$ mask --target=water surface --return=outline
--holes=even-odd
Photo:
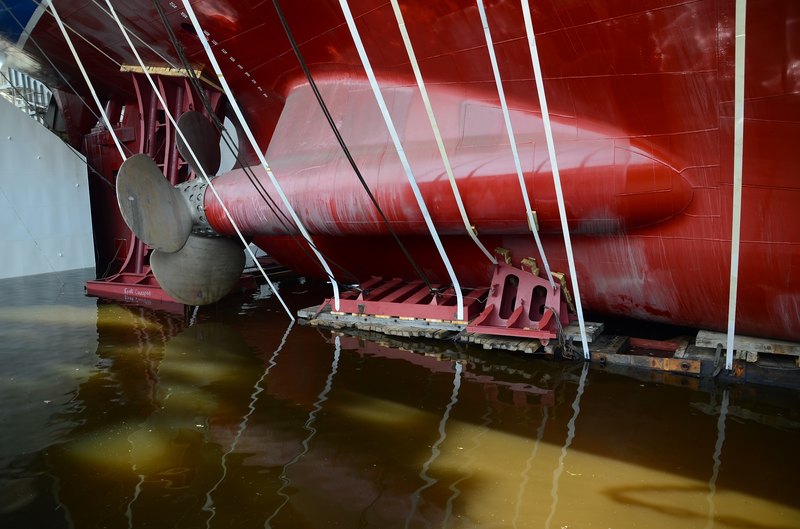
[[[435,528],[800,528],[800,412],[797,392],[749,386],[718,387],[709,381],[614,373],[581,364],[559,363],[441,343],[396,340],[375,335],[348,336],[290,323],[277,301],[263,289],[199,311],[192,317],[83,297],[83,282],[90,272],[82,271],[0,281],[0,528],[256,527]],[[306,285],[285,281],[280,290],[294,309],[314,304],[323,295]]]

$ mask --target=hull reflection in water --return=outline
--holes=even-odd
[[[280,321],[264,323],[263,310],[280,311],[276,300],[248,300],[241,311],[200,312],[193,326],[172,315],[108,305],[74,311],[63,324],[47,310],[0,311],[5,334],[26,337],[15,346],[3,341],[3,380],[21,379],[32,337],[17,326],[36,324],[52,343],[59,343],[59,326],[88,326],[87,336],[96,336],[96,348],[77,355],[52,349],[47,371],[79,370],[55,391],[69,396],[24,416],[3,411],[4,448],[0,481],[0,527],[17,527],[453,527],[509,527],[788,528],[800,526],[798,464],[793,454],[800,438],[796,393],[741,387],[696,389],[625,377],[581,364],[557,363],[382,337],[335,335]],[[20,392],[9,395],[15,405],[27,398]]]

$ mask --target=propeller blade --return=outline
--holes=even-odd
[[[188,111],[180,116],[177,123],[178,127],[186,139],[186,144],[180,134],[177,138],[177,147],[181,156],[198,176],[201,174],[194,158],[187,147],[187,142],[208,177],[215,176],[220,166],[221,155],[219,144],[219,137],[214,127],[201,113],[194,111]]]
[[[193,220],[187,201],[180,192],[172,186],[152,159],[144,154],[136,154],[125,161],[118,172],[116,188],[118,205],[124,220],[137,237],[152,248],[166,252],[174,252],[183,247],[192,230]]]
[[[240,276],[245,264],[244,252],[240,246],[231,240],[218,238],[209,238],[191,235],[184,246],[179,251],[172,253],[157,250],[152,253],[150,259],[151,268],[160,286],[175,300],[188,305],[204,305],[213,303],[221,299],[234,287]]]

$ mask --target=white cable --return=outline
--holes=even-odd
[[[204,32],[188,0],[183,0],[184,7],[192,23],[196,33],[201,42],[211,64],[232,107],[252,147],[256,153],[271,182],[274,186],[301,234],[308,243],[330,279],[334,294],[334,302],[335,310],[339,310],[340,305],[338,284],[329,266],[323,256],[317,249],[310,236],[288,199],[268,164],[258,144],[240,109],[213,53],[210,47]]]
[[[81,60],[78,55],[63,23],[54,5],[50,2],[49,8],[77,64],[89,89],[92,96],[101,114],[103,121],[112,137],[115,144],[123,161],[127,160],[127,157],[104,109],[90,80]]]
[[[92,42],[86,37],[78,31],[73,28],[68,24],[65,23],[64,25],[66,29],[70,31],[92,48],[118,67],[122,67],[121,63],[112,57],[102,49]],[[36,4],[42,7],[49,5],[53,2],[48,0],[38,3],[37,0],[32,0],[34,4]]]
[[[163,107],[165,114],[186,146],[189,153],[212,192],[219,203],[242,243],[285,310],[292,321],[296,320],[265,272],[241,232],[230,213],[194,152],[189,141],[188,142],[169,109],[167,103],[164,99],[132,42],[125,28],[122,24],[109,0],[105,0],[109,8],[111,16],[116,22],[149,82],[154,93]]]
[[[746,28],[746,0],[736,0],[735,31],[735,45],[734,142],[733,167],[733,202],[731,248],[731,259],[726,356],[726,369],[731,370],[733,366],[738,280],[739,256],[739,248],[741,228],[742,172],[744,121],[745,38]]]
[[[398,0],[391,0],[394,12],[416,80],[435,138],[460,214],[467,232],[475,243],[493,264],[497,265],[497,260],[479,240],[476,231],[471,224],[464,206],[440,132],[423,79],[406,27],[399,5]]]
[[[552,289],[556,287],[537,229],[525,182],[517,149],[516,142],[513,130],[495,53],[493,42],[486,15],[483,0],[476,0],[483,28],[499,98],[501,106],[518,177],[529,225],[544,266],[546,274]]]
[[[579,323],[584,356],[588,360],[590,356],[583,311],[570,235],[557,160],[554,146],[554,142],[544,87],[543,79],[528,0],[521,0],[523,14],[533,67],[535,80],[540,104],[547,146],[557,198],[562,230],[566,249],[571,281]]]
[[[381,92],[348,4],[347,0],[339,0],[343,13],[355,45],[387,127],[421,212],[441,258],[446,268],[453,285],[457,299],[457,320],[464,320],[463,301],[463,296],[460,285],[434,225],[413,173]]]

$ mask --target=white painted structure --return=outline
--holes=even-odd
[[[0,98],[0,278],[5,278],[91,267],[95,265],[86,163],[57,137],[37,122],[3,98]]]
[[[10,68],[3,68],[2,63],[3,59],[0,55],[0,95],[11,102],[18,108],[42,124],[52,95],[49,89],[42,83],[25,74]]]

